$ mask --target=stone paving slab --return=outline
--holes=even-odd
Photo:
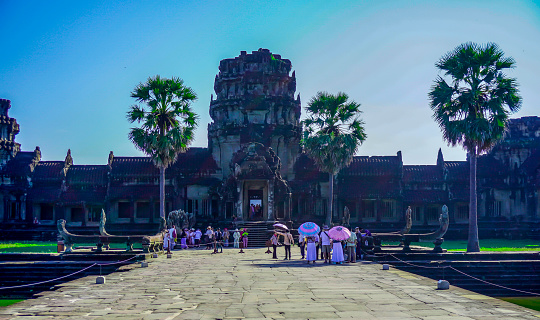
[[[205,250],[174,251],[172,260],[162,256],[151,260],[148,268],[142,268],[137,264],[122,267],[119,271],[108,275],[105,284],[95,285],[95,276],[90,276],[59,285],[57,290],[41,293],[36,297],[5,308],[0,308],[0,319],[182,319],[394,319],[459,320],[482,319],[540,319],[540,313],[501,300],[488,297],[455,287],[442,291],[436,290],[436,281],[394,269],[384,272],[379,264],[364,262],[354,264],[332,265],[320,263],[307,265],[296,253],[290,261],[272,260],[270,255],[264,253],[265,249],[248,249],[244,255],[233,249],[227,249],[221,254],[212,254]]]

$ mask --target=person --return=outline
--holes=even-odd
[[[175,226],[173,225],[169,230],[169,235],[170,239],[169,246],[169,251],[174,249],[177,238],[177,234]]]
[[[284,241],[283,242],[285,250],[285,256],[284,260],[290,260],[291,258],[291,245],[295,244],[294,243],[294,239],[292,235],[289,230],[288,231],[287,229],[285,233],[277,232],[275,232],[279,235],[284,237]]]
[[[227,228],[224,228],[224,230],[222,236],[224,242],[224,246],[227,247],[229,246],[229,236],[230,236],[229,232]]]
[[[351,231],[351,236],[347,239],[346,243],[348,258],[347,262],[350,263],[355,263],[356,261],[356,252],[357,238],[355,233]]]
[[[37,217],[34,217],[33,224],[35,225],[39,225],[40,223],[40,222]]]
[[[334,240],[332,242],[333,246],[332,251],[332,257],[331,262],[334,264],[342,264],[344,260],[343,249],[343,244],[340,242],[342,241]]]
[[[218,249],[220,249],[220,253],[224,252],[223,251],[223,242],[221,230],[218,228],[214,234],[214,252],[212,253],[218,253]]]
[[[207,230],[205,233],[205,238],[206,248],[207,250],[212,249],[213,243],[213,234],[214,234],[211,226],[209,226],[208,225]]]
[[[247,228],[244,228],[242,233],[241,236],[242,236],[243,248],[247,248],[248,244],[248,233]]]
[[[357,238],[356,253],[356,257],[357,259],[361,259],[362,257],[362,235],[359,227],[356,227],[355,229],[355,233]]]
[[[317,257],[316,256],[316,243],[320,242],[319,241],[319,238],[317,234],[314,235],[306,237],[307,247],[306,258],[308,265],[310,261],[312,261],[314,265],[315,262]]]
[[[195,248],[195,230],[196,229],[192,228],[191,229],[188,233],[188,239],[189,247],[193,248],[194,246]]]
[[[277,247],[279,242],[278,241],[278,234],[275,230],[274,233],[270,239],[273,249],[273,259],[277,259]]]
[[[202,233],[200,229],[198,228],[195,232],[195,236],[194,234],[195,240],[195,245],[198,247],[200,247],[200,241],[202,237]]]
[[[188,235],[189,230],[186,228],[182,231],[181,236],[181,249],[188,249],[187,241]]]
[[[168,229],[165,230],[163,241],[163,247],[167,254],[171,254],[172,240],[172,228]]]
[[[298,242],[299,240],[298,244],[300,248],[301,255],[301,259],[305,259],[305,239],[304,235],[300,234],[299,237]]]
[[[327,225],[323,225],[323,230],[320,235],[320,242],[322,246],[322,250],[321,255],[322,255],[324,259],[324,263],[329,263],[331,262],[330,258],[331,248],[331,240],[328,234],[329,228]]]
[[[233,244],[234,248],[239,248],[239,244],[241,236],[239,230],[236,228],[233,234],[233,238],[234,240]]]

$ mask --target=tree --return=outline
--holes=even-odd
[[[194,130],[197,125],[198,117],[190,108],[190,104],[198,98],[191,88],[184,86],[183,79],[177,78],[165,79],[157,75],[150,78],[144,83],[138,84],[130,96],[143,105],[133,105],[127,113],[127,118],[131,123],[138,122],[140,127],[131,128],[128,136],[137,148],[150,156],[154,164],[160,171],[160,216],[165,218],[165,169],[176,161],[178,154],[185,151],[194,138]]]
[[[444,55],[436,64],[437,69],[443,71],[449,82],[440,76],[435,81],[429,94],[430,106],[434,113],[433,117],[441,129],[445,141],[451,146],[462,145],[468,154],[470,165],[470,188],[469,227],[467,252],[479,252],[477,216],[476,169],[478,156],[492,148],[505,134],[509,115],[519,110],[521,106],[521,101],[516,80],[505,75],[503,70],[515,67],[515,62],[511,57],[505,57],[503,52],[496,44],[491,43],[481,46],[474,43],[465,43]]]
[[[361,111],[359,110],[360,104],[353,101],[348,101],[348,95],[340,92],[335,96],[326,92],[318,92],[316,96],[311,99],[306,108],[308,118],[303,121],[304,131],[302,143],[308,156],[312,159],[320,170],[329,174],[329,198],[326,222],[329,226],[332,221],[333,199],[333,186],[334,178],[340,170],[350,164],[357,150],[367,137],[363,126],[364,122],[360,118]]]

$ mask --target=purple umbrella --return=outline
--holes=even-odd
[[[320,227],[316,224],[312,222],[305,222],[298,228],[298,232],[301,234],[305,236],[312,236],[318,234],[320,231]]]
[[[274,228],[279,229],[286,231],[290,230],[289,229],[286,225],[279,223],[275,223],[273,226]]]
[[[339,241],[346,240],[350,237],[351,233],[346,227],[340,226],[336,226],[332,228],[331,228],[328,233],[329,237],[335,240]]]

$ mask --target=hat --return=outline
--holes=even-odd
[[[195,231],[195,229],[193,228],[191,228],[191,231]]]
[[[207,229],[211,229],[211,226],[208,226]]]
[[[239,231],[237,227],[235,230],[235,231]]]
[[[324,225],[323,228],[324,230],[328,230],[330,228],[326,225]]]

